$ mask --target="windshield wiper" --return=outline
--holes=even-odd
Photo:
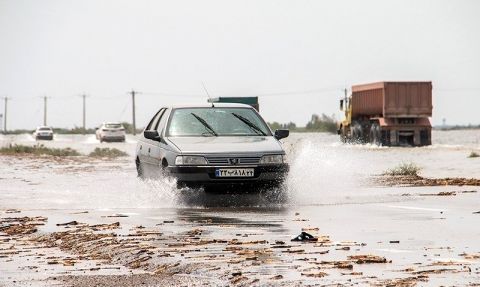
[[[195,117],[198,121],[202,123],[207,130],[208,131],[215,136],[219,136],[218,135],[210,125],[202,118],[194,113],[191,113],[191,115]]]
[[[244,117],[235,113],[230,113],[234,116],[240,120],[247,125],[258,134],[260,134],[264,136],[268,135],[267,134],[257,126],[251,122],[251,121]]]

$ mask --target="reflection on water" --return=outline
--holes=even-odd
[[[210,208],[211,207],[276,207],[288,203],[288,197],[286,191],[283,189],[275,189],[254,191],[238,190],[229,190],[210,192],[206,192],[202,190],[194,189],[183,189],[177,191],[177,197],[176,199],[177,203],[183,206],[190,206]]]
[[[197,209],[185,208],[177,209],[176,212],[177,219],[190,223],[204,223],[210,225],[222,225],[226,224],[238,227],[268,228],[271,231],[282,231],[286,230],[284,222],[278,217],[287,214],[288,209],[280,207],[276,208],[272,207],[261,208],[257,207],[258,208],[239,208],[233,209],[229,208]],[[241,218],[235,215],[240,212],[246,216]]]

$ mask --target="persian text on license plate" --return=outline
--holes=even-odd
[[[254,169],[250,168],[251,169],[234,169],[228,168],[230,169],[216,169],[215,173],[216,177],[253,177],[254,175]]]

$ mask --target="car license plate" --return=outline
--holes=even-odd
[[[239,169],[234,169],[228,168],[230,169],[216,169],[215,173],[216,177],[253,177],[254,175],[254,170],[253,168]]]

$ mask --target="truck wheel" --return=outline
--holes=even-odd
[[[354,123],[351,128],[352,140],[355,143],[361,143],[364,141],[363,130],[362,126],[358,123]]]
[[[375,145],[381,145],[381,136],[380,127],[378,123],[374,123],[371,125],[370,132],[370,142]]]
[[[337,132],[338,132],[339,137],[341,142],[344,143],[346,143],[347,139],[346,138],[346,133],[345,126],[344,128],[341,124],[340,126]]]

